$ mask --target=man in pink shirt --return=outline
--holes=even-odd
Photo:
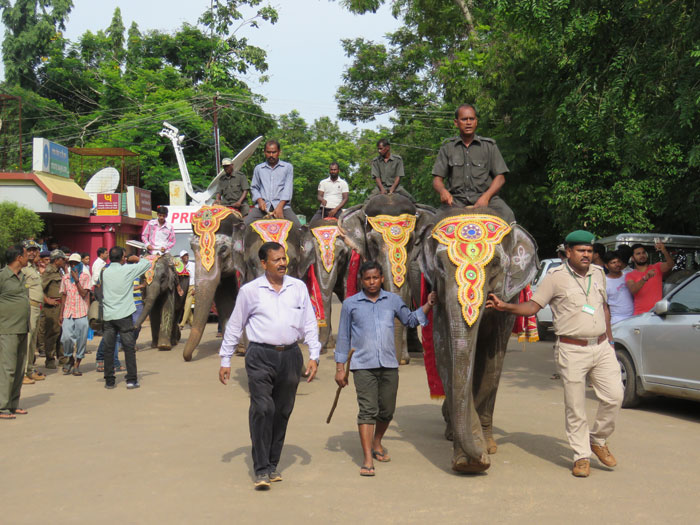
[[[63,345],[64,356],[69,358],[63,369],[64,374],[82,375],[79,369],[80,364],[85,354],[89,327],[88,320],[89,293],[91,276],[84,272],[80,254],[74,252],[68,259],[69,270],[62,277],[60,291],[63,297],[61,305],[61,316],[62,332],[61,341]],[[72,355],[75,346],[75,357]]]
[[[634,297],[634,315],[636,315],[650,311],[663,295],[663,285],[662,276],[669,274],[675,264],[673,260],[662,242],[657,242],[654,247],[664,255],[664,261],[650,265],[647,251],[640,243],[632,246],[635,269],[625,275],[625,283]]]
[[[166,218],[168,214],[168,208],[164,206],[157,207],[157,219],[153,219],[148,222],[142,233],[142,242],[147,245],[147,250],[152,254],[162,254],[170,251],[174,245],[176,241],[175,233],[172,225],[166,222]]]

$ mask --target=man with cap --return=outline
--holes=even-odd
[[[249,211],[249,206],[246,201],[250,187],[247,178],[243,172],[233,170],[233,161],[229,158],[224,158],[221,163],[225,174],[220,178],[215,203],[220,204],[232,208],[241,213],[242,216],[246,216]]]
[[[24,415],[28,412],[18,406],[24,376],[25,356],[27,348],[27,335],[29,331],[30,309],[25,277],[21,270],[27,263],[27,252],[22,243],[8,247],[5,254],[7,264],[0,272],[0,419],[7,420],[15,419],[16,415]]]
[[[574,452],[573,476],[586,478],[590,473],[590,452],[596,455],[602,464],[611,468],[618,464],[606,445],[607,438],[612,434],[623,397],[623,390],[620,367],[615,355],[606,290],[606,279],[602,268],[592,264],[594,235],[579,229],[565,238],[567,261],[547,274],[528,302],[519,304],[505,303],[490,293],[485,307],[524,316],[534,315],[547,304],[551,305],[554,329],[558,337],[555,353],[555,361],[564,386],[567,437]],[[586,413],[586,379],[587,375],[599,400],[595,423],[589,431]]]
[[[46,358],[45,367],[51,369],[57,369],[56,354],[56,345],[61,329],[61,284],[62,276],[60,270],[64,268],[66,260],[66,254],[57,248],[50,253],[50,262],[42,275],[43,304],[40,321],[41,331],[39,335],[42,340]]]
[[[186,323],[190,322],[192,315],[192,306],[194,302],[195,278],[195,262],[189,260],[189,255],[186,249],[180,252],[180,257],[185,265],[185,269],[189,277],[189,286],[186,298],[182,321],[180,323],[180,329],[184,329]]]
[[[399,194],[415,202],[413,196],[400,184],[401,180],[404,176],[404,167],[402,158],[398,155],[391,153],[391,146],[387,138],[382,138],[377,143],[378,156],[373,159],[371,163],[371,172],[376,184],[370,195],[372,196],[380,194]]]
[[[44,380],[46,376],[35,368],[35,355],[37,348],[37,335],[38,323],[41,312],[41,308],[43,301],[43,291],[41,281],[41,275],[37,266],[38,259],[40,252],[40,245],[33,240],[25,240],[23,245],[27,251],[28,257],[28,264],[22,270],[26,280],[26,286],[29,294],[30,310],[30,324],[28,338],[28,347],[25,362],[25,377],[23,381],[24,384],[32,384],[36,381]]]
[[[160,205],[157,209],[157,218],[149,221],[146,225],[142,233],[142,241],[146,246],[150,254],[161,254],[169,252],[176,242],[176,236],[172,225],[166,221],[168,214],[168,208]]]
[[[505,174],[508,173],[508,168],[494,140],[476,134],[478,120],[474,107],[468,104],[462,104],[456,109],[454,123],[459,131],[459,136],[446,140],[439,152],[433,167],[433,188],[439,195],[443,206],[473,206],[477,208],[488,206],[507,222],[511,223],[516,220],[512,211],[498,193],[506,181]]]
[[[63,276],[60,288],[63,299],[61,305],[62,334],[61,339],[64,351],[64,356],[69,358],[63,369],[64,375],[72,374],[76,376],[82,376],[79,367],[85,354],[89,327],[88,318],[90,275],[83,272],[83,264],[79,253],[73,253],[68,260],[69,269]],[[75,358],[72,354],[75,347]]]

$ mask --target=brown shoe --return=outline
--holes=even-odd
[[[575,462],[572,469],[572,474],[576,477],[588,477],[590,474],[590,463],[589,459],[580,459]]]
[[[35,371],[27,377],[35,381],[42,381],[46,379],[45,375],[37,371]]]
[[[35,384],[35,381],[25,375],[23,378],[23,382],[22,383],[23,385],[30,384]]]
[[[604,465],[611,468],[616,466],[617,462],[614,456],[610,452],[607,445],[602,445],[602,446],[591,443],[591,450]]]

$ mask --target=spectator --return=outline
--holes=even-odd
[[[605,262],[603,258],[606,252],[605,246],[600,243],[593,243],[593,254],[592,263],[597,265],[604,269],[605,269]]]
[[[68,360],[63,368],[63,373],[67,375],[82,376],[79,366],[85,354],[89,327],[88,318],[90,275],[83,272],[81,257],[79,253],[73,253],[68,260],[68,270],[63,276],[60,289],[63,298],[61,311],[62,327],[61,341],[63,345],[64,355]]]
[[[30,326],[28,338],[28,346],[26,357],[25,376],[23,380],[23,384],[31,384],[46,379],[45,375],[37,370],[35,364],[35,356],[37,348],[38,330],[39,321],[43,299],[43,291],[41,283],[41,276],[37,265],[39,253],[39,246],[34,240],[26,240],[23,244],[27,251],[28,257],[28,264],[22,270],[26,279],[26,286],[28,290],[30,306]]]
[[[649,256],[643,245],[637,244],[632,246],[635,269],[625,275],[626,285],[634,297],[634,315],[636,315],[650,311],[663,296],[663,285],[662,276],[669,274],[675,264],[662,241],[654,245],[664,255],[664,261],[649,265]]]
[[[622,244],[617,247],[616,251],[620,256],[622,264],[622,273],[625,274],[630,272],[634,269],[630,265],[630,261],[633,252],[630,246],[626,244]]]
[[[66,259],[65,252],[55,248],[50,255],[50,262],[42,275],[42,287],[44,295],[44,301],[40,318],[40,339],[46,358],[45,365],[46,369],[57,369],[56,357],[60,358],[59,363],[64,358],[57,352],[56,345],[59,338],[61,326],[61,281],[62,277],[61,271],[65,265]]]
[[[100,272],[107,262],[108,254],[106,247],[101,247],[97,249],[97,258],[94,262],[92,266],[91,277],[91,288],[94,288],[98,281],[100,276]]]
[[[195,263],[189,260],[189,253],[185,250],[180,251],[180,257],[185,265],[185,269],[189,276],[189,286],[184,308],[183,317],[179,325],[181,330],[185,327],[186,323],[191,322],[192,315],[192,306],[194,302],[195,284]]]
[[[604,254],[604,260],[608,273],[606,276],[606,287],[611,318],[611,325],[635,315],[634,314],[634,300],[625,282],[625,277],[622,272],[622,259],[619,253],[615,251],[610,251]]]
[[[83,266],[82,272],[87,274],[90,278],[90,284],[91,283],[90,258],[90,257],[89,253],[85,252],[81,252],[80,255]],[[91,284],[88,286],[91,288]]]

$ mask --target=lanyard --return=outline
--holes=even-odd
[[[584,294],[585,294],[586,300],[588,300],[588,295],[590,291],[592,277],[590,274],[588,277],[588,285],[587,290],[584,290],[583,285],[576,278],[574,274],[571,270],[567,261],[566,266],[568,271],[575,281],[579,286]]]

